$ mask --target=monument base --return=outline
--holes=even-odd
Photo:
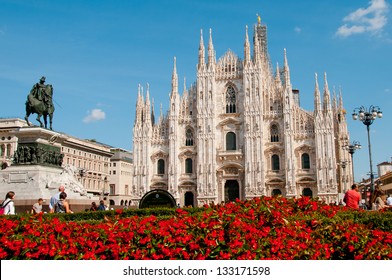
[[[56,167],[37,165],[15,165],[0,171],[0,199],[4,199],[8,191],[15,191],[15,196],[14,201],[17,213],[26,212],[30,210],[33,204],[37,202],[38,198],[42,198],[44,201],[43,211],[50,211],[47,207],[52,196],[58,192],[58,188],[63,185],[67,194],[67,199],[71,206],[71,208],[74,212],[83,211],[90,208],[91,203],[94,201],[99,205],[99,197],[95,197],[87,194],[84,188],[82,188],[80,183],[64,169],[60,167]]]

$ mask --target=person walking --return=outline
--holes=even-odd
[[[354,209],[359,209],[359,203],[361,199],[360,193],[359,193],[357,184],[353,184],[351,188],[351,190],[349,190],[346,192],[343,200],[347,207]]]
[[[73,213],[70,209],[69,204],[66,200],[67,195],[65,192],[61,192],[59,196],[59,202],[58,200],[54,206],[54,212],[57,213]]]
[[[60,186],[59,188],[59,192],[52,196],[49,203],[49,211],[50,213],[54,213],[54,206],[60,199],[60,197],[59,197],[61,193],[65,191],[65,187],[64,186]]]
[[[1,206],[4,210],[4,214],[7,215],[15,215],[15,209],[14,202],[13,200],[15,196],[15,192],[11,191],[9,191],[6,195],[5,199],[3,202]]]

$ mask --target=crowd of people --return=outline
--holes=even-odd
[[[65,186],[60,186],[57,193],[52,196],[49,201],[49,213],[73,213],[67,200],[67,195],[65,191]],[[14,200],[15,196],[15,192],[9,191],[6,195],[5,200],[1,203],[1,207],[3,214],[8,215],[16,215]],[[27,213],[36,214],[43,212],[43,205],[44,201],[43,198],[39,198],[36,203],[33,204],[31,210],[27,211]],[[105,205],[104,200],[100,200],[98,207],[94,201],[91,205],[90,211],[95,211],[108,210],[108,207]]]
[[[50,198],[49,205],[49,213],[73,213],[67,200],[67,196],[64,186],[60,186],[57,193]],[[392,194],[388,194],[387,198],[383,200],[382,196],[385,196],[385,192],[381,188],[379,183],[376,187],[369,200],[367,209],[376,210],[380,210],[386,208],[392,208]],[[361,196],[359,190],[358,185],[354,183],[351,188],[351,189],[346,192],[343,200],[340,200],[338,205],[342,206],[346,206],[353,209],[359,209],[361,205]],[[5,199],[1,205],[3,214],[8,215],[12,215],[16,214],[14,200],[15,196],[15,192],[9,191],[6,195]],[[30,212],[33,214],[38,214],[43,212],[42,208],[44,200],[40,198],[33,204]],[[109,210],[102,199],[98,206],[96,202],[92,202],[90,209],[86,209],[86,211],[98,211]],[[336,205],[336,203],[332,201],[331,205]],[[179,207],[178,203],[177,207]]]
[[[386,199],[383,199],[383,196],[385,196],[385,192],[381,189],[380,183],[377,183],[374,191],[373,191],[371,196],[367,202],[367,206],[365,206],[365,209],[374,210],[380,210],[386,208],[392,208],[392,196],[390,193]],[[343,200],[347,207],[354,209],[359,209],[361,200],[361,194],[360,196],[358,185],[354,183],[351,188],[351,189],[346,192]]]

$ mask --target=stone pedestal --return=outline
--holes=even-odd
[[[30,208],[33,203],[37,202],[38,198],[43,198],[45,202],[44,205],[48,204],[51,197],[58,192],[59,187],[63,184],[69,203],[80,211],[90,207],[92,201],[98,202],[98,198],[88,195],[83,185],[78,182],[71,170],[62,167],[61,143],[66,139],[66,135],[49,130],[37,127],[24,127],[16,131],[15,134],[18,138],[18,147],[15,153],[13,164],[9,167],[0,171],[0,199],[3,200],[8,191],[14,191],[16,195],[14,200],[16,207],[20,209],[19,213],[25,211],[25,206]]]

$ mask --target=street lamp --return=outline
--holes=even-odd
[[[370,136],[370,132],[369,128],[376,118],[382,118],[382,113],[381,109],[377,106],[370,105],[369,109],[368,109],[363,106],[359,108],[355,108],[353,113],[352,116],[353,120],[358,120],[362,122],[367,127],[368,145],[369,154],[370,172],[370,194],[372,194],[374,190],[374,178],[372,164],[371,147]]]
[[[357,149],[361,149],[362,148],[361,144],[357,141],[353,141],[352,143],[349,143],[343,146],[344,149],[348,151],[351,157],[352,169],[353,184],[355,182],[354,171],[354,166],[353,155]]]
[[[349,161],[344,161],[340,162],[340,164],[343,170],[343,180],[342,180],[344,184],[344,192],[348,191],[347,190],[347,184],[346,186],[347,182],[346,169],[348,162]]]

